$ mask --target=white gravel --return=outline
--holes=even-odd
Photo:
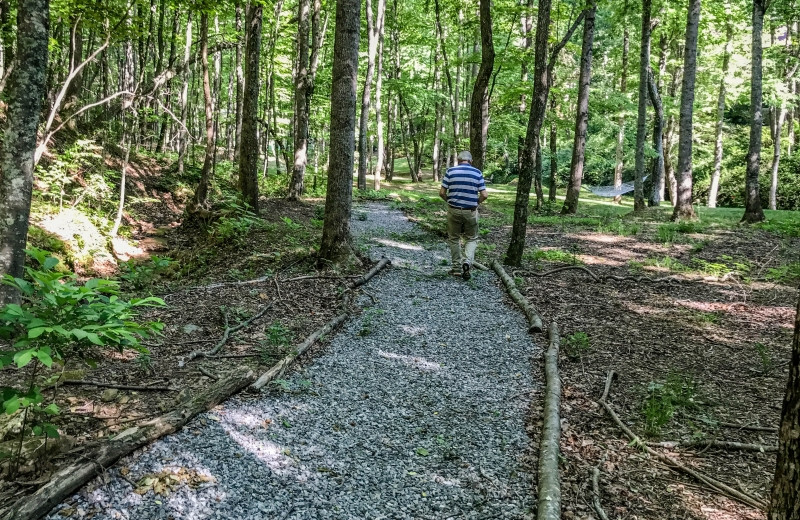
[[[98,479],[55,510],[67,509],[73,518],[114,519],[444,519],[533,518],[534,497],[530,461],[533,446],[524,429],[530,393],[537,384],[532,377],[533,360],[541,353],[528,336],[523,316],[505,305],[491,273],[477,272],[469,283],[449,275],[447,245],[422,233],[399,212],[379,203],[355,207],[352,229],[362,247],[375,259],[385,254],[395,264],[372,280],[358,301],[365,311],[345,325],[321,356],[261,397],[239,396],[192,421],[185,429],[124,460],[107,474],[107,483]],[[130,481],[163,471],[188,470],[211,478],[199,486],[180,485],[166,496],[134,493],[129,482],[118,477],[120,467],[127,467]],[[48,518],[63,519],[56,511]]]

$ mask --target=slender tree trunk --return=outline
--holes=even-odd
[[[183,83],[180,97],[181,127],[179,131],[179,141],[178,164],[177,170],[179,175],[184,173],[186,153],[189,146],[190,135],[187,130],[189,78],[190,71],[188,66],[185,66],[183,74]],[[185,37],[184,60],[185,65],[189,63],[191,53],[192,37],[192,14],[190,10],[187,14],[187,23]]]
[[[171,117],[164,109],[161,119],[158,142],[156,149],[156,153],[162,153],[166,144],[167,132],[170,125]],[[173,19],[172,36],[170,42],[169,58],[167,59],[171,65],[176,59],[177,36],[180,25],[180,14],[176,8]],[[171,88],[172,82],[172,77],[167,82],[166,86],[168,92],[165,98],[164,105],[168,110],[171,106],[173,97]]]
[[[654,157],[651,172],[652,189],[648,204],[653,208],[661,205],[664,182],[663,175],[664,167],[663,132],[664,125],[663,106],[652,71],[648,71],[648,88],[650,100],[653,106],[655,115],[654,120],[654,127],[652,139],[654,149],[656,153],[656,157]]]
[[[331,94],[330,157],[323,233],[319,254],[320,263],[341,262],[351,255],[351,239],[349,223],[351,208],[356,116],[356,97],[358,74],[358,56],[360,33],[360,0],[338,0],[336,6],[335,35]]]
[[[521,82],[525,85],[528,81],[528,67],[529,51],[534,41],[531,36],[533,20],[533,0],[526,0],[526,8],[522,16],[521,25],[523,52],[523,57],[521,65]],[[516,170],[521,171],[524,152],[525,142],[524,136],[520,135],[517,140],[517,153]],[[519,117],[520,125],[524,124],[526,111],[526,94],[522,93],[520,96]]]
[[[728,73],[733,40],[733,23],[728,19],[726,31],[726,44],[723,56],[721,77],[720,79],[717,109],[716,136],[714,155],[714,168],[712,174],[708,199],[708,208],[716,208],[721,173],[721,169],[723,154],[723,136],[727,78]]]
[[[763,21],[766,7],[765,0],[753,0],[752,28],[752,59],[751,96],[751,122],[749,146],[747,157],[745,200],[746,208],[741,222],[755,223],[765,220],[759,193],[760,161],[763,117],[762,108],[762,41]]]
[[[5,77],[14,58],[14,32],[10,14],[11,8],[9,0],[0,0],[0,51],[2,54],[2,60],[0,60],[0,78]]]
[[[242,66],[242,43],[238,42],[236,46],[235,62],[236,78],[236,92],[235,121],[234,147],[233,160],[239,162],[241,154],[242,138],[243,110],[244,101],[243,97],[244,79],[244,74]],[[238,33],[242,32],[242,11],[241,0],[236,0],[235,9],[235,26]],[[263,10],[261,16],[263,19]]]
[[[437,99],[435,103],[434,114],[434,131],[432,153],[432,170],[434,182],[438,182],[440,178],[440,173],[441,161],[440,161],[442,133],[444,131],[444,127],[440,122],[443,116],[442,109],[442,103]],[[434,53],[434,77],[433,90],[438,91],[441,86],[441,69],[439,65],[440,54],[439,49],[440,42],[437,40]]]
[[[441,10],[439,0],[435,0],[435,17],[437,30],[440,41],[445,75],[447,82],[450,101],[450,107],[453,137],[453,149],[454,159],[457,152],[459,139],[458,138],[458,85],[459,77],[456,78],[455,91],[447,53],[445,34],[441,22]]]
[[[263,6],[259,3],[254,2],[247,6],[246,17],[245,79],[243,97],[243,115],[241,131],[242,143],[239,166],[239,183],[241,187],[243,199],[257,214],[259,210],[258,201],[259,194],[258,187],[258,170],[259,160],[258,127],[259,66],[263,12]]]
[[[634,202],[634,211],[639,212],[645,210],[644,182],[645,162],[644,151],[646,139],[646,128],[648,97],[648,74],[650,66],[651,26],[651,0],[643,0],[642,23],[642,34],[640,52],[639,86],[638,95],[638,112],[635,157]]]
[[[198,208],[206,205],[212,178],[212,170],[215,152],[215,127],[213,98],[211,88],[208,54],[208,14],[204,12],[201,15],[201,32],[200,36],[202,73],[203,77],[203,88],[205,112],[206,149],[199,184],[193,199],[194,206]]]
[[[798,462],[800,458],[800,300],[798,302],[788,380],[783,404],[779,434],[779,444],[775,476],[773,482],[768,513],[768,520],[800,520],[800,466]]]
[[[83,60],[83,48],[82,25],[80,19],[76,14],[75,18],[70,22],[69,71],[70,75],[77,69]],[[65,112],[72,112],[75,106],[78,102],[78,97],[83,89],[83,68],[75,72],[66,90],[63,105]],[[74,130],[76,121],[74,120],[69,126]]]
[[[366,190],[367,162],[371,152],[367,145],[368,122],[370,111],[372,82],[374,78],[375,64],[379,43],[379,28],[382,24],[385,11],[385,0],[378,0],[377,15],[373,16],[371,0],[365,0],[368,42],[367,65],[364,85],[362,90],[361,109],[359,124],[359,133],[358,150],[359,156],[357,181],[359,190]]]
[[[678,185],[677,199],[673,215],[673,220],[692,219],[696,217],[692,204],[693,175],[692,164],[693,130],[692,126],[695,94],[695,79],[697,67],[697,47],[699,24],[701,7],[700,0],[689,0],[686,29],[686,37],[684,55],[683,79],[681,93],[679,150],[677,179]]]
[[[769,200],[769,207],[772,211],[777,209],[777,200],[778,174],[781,156],[781,134],[786,112],[785,108],[782,103],[779,107],[773,107],[771,110],[771,123],[770,127],[773,144],[773,156],[771,168],[771,178]]]
[[[297,43],[298,54],[295,80],[294,113],[295,117],[294,134],[294,165],[289,187],[288,200],[298,200],[304,192],[304,177],[307,160],[308,132],[308,111],[306,105],[308,101],[307,95],[309,68],[310,4],[310,0],[298,0],[298,20]]]
[[[616,159],[614,173],[614,186],[617,190],[621,187],[624,168],[625,114],[623,108],[618,117],[618,128],[616,154]],[[627,77],[629,46],[628,13],[628,4],[626,0],[623,9],[623,33],[622,66],[620,82],[620,93],[625,97],[627,93]],[[621,202],[622,196],[616,196],[613,200],[617,203]]]
[[[377,155],[374,173],[374,181],[373,188],[380,191],[381,174],[383,170],[385,161],[385,152],[384,148],[385,144],[382,117],[382,96],[383,84],[384,38],[385,20],[378,28],[378,52],[377,75],[375,97],[376,130],[377,138]],[[385,12],[385,0],[381,0],[384,4],[384,14]]]
[[[555,96],[552,96],[550,104],[550,111],[551,115],[549,147],[550,147],[550,173],[548,199],[551,202],[555,202],[556,198],[557,188],[558,160],[557,155],[557,142],[556,103]]]
[[[570,170],[570,180],[564,204],[561,214],[576,214],[578,205],[585,161],[586,134],[588,125],[589,95],[591,75],[592,53],[596,7],[596,2],[592,1],[585,13],[583,43],[581,57],[581,65],[578,90],[578,103],[575,127],[575,133],[572,158]]]
[[[489,123],[489,83],[494,68],[495,52],[493,42],[492,20],[491,13],[491,0],[480,0],[480,8],[481,60],[480,67],[473,88],[470,109],[470,148],[473,159],[473,165],[481,171],[485,168],[486,149]]]
[[[50,18],[49,0],[18,0],[18,11],[16,64],[8,85],[8,104],[2,126],[2,135],[0,142],[0,275],[23,276],[33,181],[33,157],[36,146],[37,131],[45,89],[48,66],[48,53]],[[20,296],[12,287],[2,284],[0,288],[0,305],[18,301]]]

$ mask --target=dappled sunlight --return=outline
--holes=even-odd
[[[286,475],[292,472],[296,465],[295,460],[290,457],[290,450],[275,443],[246,434],[238,431],[233,424],[223,422],[221,425],[230,438],[246,451],[267,466],[270,470],[279,475]],[[296,475],[299,480],[304,481],[308,479],[308,471],[303,471]]]
[[[378,350],[378,355],[386,359],[401,361],[407,365],[425,371],[440,371],[442,367],[439,363],[426,360],[424,358],[399,354],[386,352],[382,350]]]
[[[415,251],[421,251],[425,249],[418,245],[408,243],[400,242],[388,239],[382,238],[373,238],[372,241],[376,242],[383,245],[400,249]]]
[[[413,336],[418,336],[423,335],[427,332],[428,328],[426,327],[415,326],[407,325],[400,325],[399,328],[406,334]]]
[[[625,259],[617,261],[610,258],[599,256],[581,254],[576,257],[583,263],[589,265],[596,265],[612,267],[619,267],[625,265],[626,260]]]
[[[673,300],[673,305],[701,312],[714,313],[726,313],[731,315],[735,318],[740,319],[763,326],[777,326],[789,330],[793,330],[795,311],[794,307],[780,306],[774,306],[755,304],[748,304],[741,302],[724,303],[720,302],[701,302],[689,300]]]

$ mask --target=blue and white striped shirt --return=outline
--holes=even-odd
[[[441,186],[447,190],[447,201],[449,205],[459,208],[467,208],[469,209],[477,207],[479,198],[478,193],[486,189],[485,182],[481,171],[469,164],[460,164],[456,166],[448,169],[442,181]]]

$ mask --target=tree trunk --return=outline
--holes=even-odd
[[[242,143],[243,108],[244,104],[243,93],[245,79],[242,64],[242,45],[240,41],[236,45],[235,65],[236,77],[236,92],[235,121],[234,148],[233,161],[240,162]],[[241,0],[237,0],[235,6],[235,24],[237,32],[241,34],[242,28],[242,13]],[[261,16],[263,19],[263,10]],[[259,46],[260,44],[260,35],[259,37]]]
[[[200,35],[202,76],[205,113],[206,149],[199,183],[193,199],[193,206],[202,207],[206,205],[212,178],[212,169],[215,152],[214,109],[209,70],[208,53],[208,14],[204,11],[201,15],[201,31]]]
[[[770,127],[773,144],[773,158],[771,168],[771,178],[769,200],[769,207],[772,211],[777,209],[777,198],[778,176],[779,167],[781,155],[781,134],[786,112],[785,108],[781,102],[780,107],[773,107],[771,110],[771,123]]]
[[[253,2],[246,7],[246,26],[245,75],[241,135],[242,142],[239,166],[239,182],[242,192],[243,199],[257,214],[259,210],[258,201],[259,194],[258,187],[258,167],[259,161],[258,128],[259,67],[263,11],[262,4]]]
[[[162,115],[157,146],[156,153],[162,153],[166,144],[167,136],[167,132],[170,125],[171,117],[165,109]],[[180,14],[176,8],[173,19],[172,36],[170,41],[169,60],[169,64],[173,63],[176,57],[177,37],[180,24]],[[172,77],[166,83],[168,93],[165,98],[164,105],[168,110],[171,106],[173,97],[171,88],[172,82]]]
[[[189,145],[190,135],[187,129],[189,76],[190,72],[188,66],[185,66],[183,73],[183,83],[180,97],[181,119],[181,127],[179,131],[179,140],[178,163],[177,171],[179,175],[184,173],[186,153]],[[192,14],[190,10],[187,14],[187,21],[185,37],[184,60],[184,65],[188,65],[191,56],[192,36]]]
[[[385,161],[384,140],[384,133],[382,117],[382,104],[384,47],[385,17],[385,0],[380,0],[379,3],[383,3],[383,11],[384,15],[378,28],[378,52],[377,74],[375,96],[375,102],[377,149],[377,154],[376,163],[374,171],[374,179],[373,188],[380,191],[380,177],[383,170]]]
[[[541,126],[546,107],[549,84],[547,57],[549,30],[552,4],[551,0],[538,0],[537,27],[535,37],[534,82],[523,157],[523,166],[519,173],[512,230],[511,239],[504,261],[505,265],[520,266],[525,245],[528,216],[530,191],[536,162],[536,154]]]
[[[741,222],[755,223],[765,220],[759,193],[760,161],[763,117],[762,108],[762,41],[763,21],[766,7],[765,0],[753,0],[752,28],[752,59],[751,94],[751,121],[749,147],[747,156],[745,200],[746,208]]]
[[[616,154],[616,160],[614,172],[614,186],[617,190],[621,187],[624,167],[625,115],[622,109],[618,118],[618,128]],[[627,77],[629,46],[628,13],[628,4],[626,0],[623,9],[623,33],[622,66],[620,82],[620,93],[625,97],[627,93]],[[621,203],[621,195],[613,198],[614,202]]]
[[[359,156],[357,181],[359,190],[366,190],[367,162],[372,151],[368,147],[367,141],[368,123],[370,111],[372,82],[374,77],[375,65],[379,44],[379,36],[380,28],[383,24],[383,19],[385,11],[385,0],[378,0],[377,13],[374,18],[372,11],[372,0],[366,0],[366,13],[368,45],[367,68],[362,92],[361,109],[359,124],[359,137],[358,148]]]
[[[299,200],[304,191],[304,177],[307,160],[308,134],[308,113],[307,106],[308,100],[307,91],[309,87],[308,79],[309,71],[310,0],[299,0],[298,9],[297,51],[298,49],[297,68],[295,78],[294,114],[295,118],[294,133],[294,163],[289,187],[288,200]]]
[[[69,58],[69,68],[70,76],[79,66],[83,60],[83,48],[82,25],[79,17],[75,16],[75,20],[71,20],[70,35]],[[63,103],[64,111],[68,113],[73,111],[75,106],[78,102],[78,97],[83,89],[83,68],[76,71],[66,90]],[[69,126],[74,130],[75,128],[75,120]]]
[[[589,94],[591,75],[592,51],[594,32],[594,26],[596,10],[596,2],[593,0],[585,12],[583,42],[581,56],[581,66],[579,79],[576,121],[572,160],[570,170],[570,182],[561,214],[576,214],[578,206],[585,162],[586,135],[588,126]]]
[[[495,52],[493,42],[491,10],[491,0],[480,0],[481,61],[479,70],[473,87],[470,110],[470,148],[473,159],[473,166],[482,171],[485,167],[485,162],[489,120],[489,83],[494,68]]]
[[[652,139],[654,149],[656,153],[651,171],[652,188],[649,203],[650,207],[656,207],[661,205],[664,181],[663,175],[664,169],[663,130],[664,125],[663,114],[663,106],[652,71],[648,71],[648,88],[650,100],[653,106],[655,115],[654,120],[654,127]]]
[[[768,515],[768,520],[800,520],[800,466],[798,462],[800,458],[800,301],[798,301],[793,340],[789,376],[782,410],[776,470],[772,488]]]
[[[18,0],[18,13],[16,61],[15,69],[11,74],[7,95],[8,104],[2,127],[2,138],[0,145],[0,276],[7,274],[16,277],[23,277],[26,244],[31,202],[33,177],[33,157],[36,146],[37,131],[45,89],[48,66],[48,54],[50,15],[49,0]],[[12,287],[2,284],[0,288],[0,305],[19,301],[19,295]]]
[[[349,222],[351,210],[356,114],[356,95],[358,75],[358,57],[360,33],[360,0],[338,0],[336,6],[335,35],[331,95],[331,119],[329,145],[330,162],[328,177],[323,234],[319,254],[320,263],[341,262],[351,255],[351,239]]]
[[[14,32],[10,14],[11,8],[9,0],[0,0],[0,53],[2,53],[0,64],[0,78],[5,77],[14,58]]]
[[[733,40],[733,23],[728,19],[726,31],[726,44],[723,57],[722,66],[722,75],[720,79],[717,109],[716,137],[714,155],[714,167],[712,175],[708,199],[708,208],[716,208],[721,171],[721,167],[723,155],[723,133],[726,93],[726,85]]]
[[[692,194],[693,182],[692,159],[693,131],[692,125],[693,117],[693,106],[695,94],[695,79],[697,67],[697,46],[701,4],[700,0],[690,0],[687,16],[685,49],[684,54],[683,80],[682,84],[679,127],[680,127],[677,181],[678,185],[677,199],[672,220],[692,219],[696,217],[692,204]]]
[[[645,161],[644,152],[646,137],[646,129],[648,94],[648,74],[650,66],[651,22],[651,0],[643,0],[642,23],[642,34],[640,52],[639,86],[638,95],[638,110],[635,157],[634,202],[634,211],[639,212],[645,210],[644,181]]]
[[[558,158],[557,160],[557,139],[556,104],[555,95],[551,99],[550,111],[551,115],[549,147],[550,147],[550,173],[548,199],[551,202],[555,202],[556,198],[557,188]]]
[[[447,81],[451,116],[453,143],[452,141],[454,159],[458,151],[458,105],[458,83],[459,79],[457,76],[455,88],[452,79],[446,46],[446,40],[441,21],[441,10],[439,0],[434,0],[435,4],[435,17],[437,30],[440,41],[445,75]]]
[[[432,151],[432,167],[433,181],[438,182],[441,176],[440,171],[441,164],[440,157],[442,145],[442,133],[445,128],[440,122],[443,116],[442,104],[438,98],[435,102],[434,115],[434,131]],[[439,60],[440,56],[439,47],[440,42],[437,41],[434,53],[434,70],[433,91],[438,92],[441,86],[441,69],[439,65]]]

